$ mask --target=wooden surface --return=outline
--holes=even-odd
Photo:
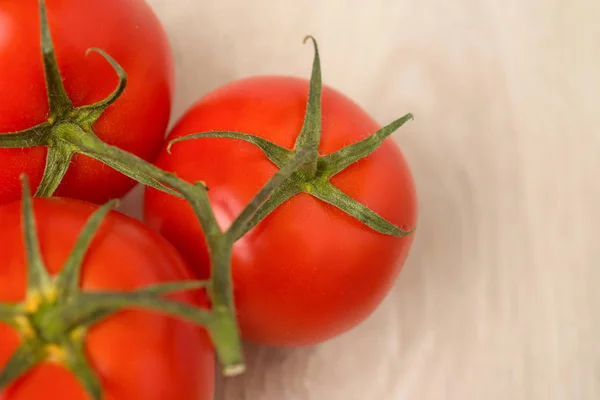
[[[417,117],[394,135],[412,165],[420,198],[420,227],[412,254],[392,293],[368,322],[344,336],[316,348],[285,351],[248,347],[249,371],[243,377],[225,381],[218,399],[235,400],[471,400],[596,400],[600,398],[600,236],[600,177],[600,131],[600,2],[596,0],[456,0],[371,0],[260,0],[246,1],[150,0],[171,38],[176,57],[178,78],[175,117],[202,94],[231,80],[249,75],[271,73],[310,76],[311,48],[301,44],[304,34],[315,34],[321,46],[325,82],[349,94],[383,124],[409,111]]]

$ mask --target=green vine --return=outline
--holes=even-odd
[[[168,145],[168,152],[177,143],[193,139],[212,138],[224,138],[245,141],[257,146],[273,164],[281,169],[299,151],[309,151],[309,159],[288,177],[257,210],[248,224],[242,225],[234,224],[230,232],[236,241],[287,200],[299,193],[307,193],[342,210],[379,233],[396,236],[407,236],[415,230],[405,230],[392,224],[367,207],[347,195],[333,185],[330,181],[332,177],[373,152],[394,132],[406,122],[414,117],[408,114],[384,127],[362,141],[349,145],[332,154],[326,155],[319,155],[318,151],[321,133],[321,96],[322,84],[319,52],[316,40],[308,35],[304,41],[311,40],[315,51],[306,112],[304,123],[292,151],[258,136],[233,131],[213,131],[189,135],[172,140]]]
[[[84,348],[86,333],[90,327],[112,314],[125,308],[137,307],[172,315],[203,325],[210,325],[214,319],[211,312],[177,302],[164,299],[162,295],[204,287],[208,283],[200,281],[171,282],[143,288],[130,293],[110,292],[82,292],[79,287],[82,262],[96,232],[115,202],[110,202],[95,211],[84,226],[69,257],[58,275],[53,278],[48,272],[41,252],[36,229],[36,221],[28,182],[23,178],[22,226],[27,268],[26,298],[23,302],[15,304],[0,304],[0,321],[13,326],[21,336],[21,343],[0,373],[0,390],[41,362],[48,361],[62,364],[73,372],[92,399],[99,400],[103,397],[99,380],[86,358]]]
[[[0,390],[43,360],[54,360],[73,370],[93,399],[102,399],[101,387],[82,350],[87,328],[113,313],[127,307],[139,307],[176,316],[205,327],[210,335],[225,375],[235,375],[244,371],[244,362],[234,304],[230,263],[234,243],[280,205],[298,193],[307,193],[342,210],[381,234],[401,236],[413,233],[390,223],[331,184],[330,179],[353,163],[372,153],[390,135],[413,116],[408,114],[386,126],[367,138],[329,155],[320,155],[318,151],[321,131],[321,70],[317,42],[310,36],[315,52],[304,124],[293,149],[286,149],[259,137],[238,132],[204,132],[177,139],[169,143],[169,148],[177,142],[208,137],[216,137],[247,141],[259,147],[279,170],[237,217],[226,232],[219,227],[203,182],[189,183],[120,148],[106,144],[95,135],[93,127],[104,111],[122,95],[127,85],[127,74],[111,56],[100,49],[89,49],[100,54],[114,69],[120,81],[111,95],[97,103],[75,108],[65,90],[55,54],[44,0],[38,0],[43,63],[48,96],[49,114],[47,121],[29,129],[0,135],[0,148],[24,148],[46,145],[48,152],[44,174],[35,196],[53,196],[69,167],[71,159],[76,153],[98,160],[140,183],[185,199],[192,207],[205,235],[209,251],[212,272],[209,281],[169,283],[142,289],[129,293],[82,293],[78,287],[80,270],[84,254],[101,222],[114,203],[103,205],[88,221],[69,259],[58,276],[52,279],[46,271],[37,240],[29,187],[24,179],[23,214],[28,274],[27,298],[24,304],[0,304],[0,320],[16,328],[25,339],[0,374]],[[211,303],[211,310],[202,310],[162,298],[167,293],[196,289],[206,287]]]

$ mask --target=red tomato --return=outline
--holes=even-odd
[[[303,192],[287,201],[235,245],[232,264],[236,304],[243,336],[248,340],[273,345],[305,345],[320,342],[340,334],[355,326],[369,315],[388,293],[406,258],[414,236],[392,237],[377,233],[343,212]],[[292,148],[303,124],[309,81],[285,77],[255,77],[234,82],[209,94],[192,107],[174,127],[168,139],[211,130],[232,130],[260,136],[288,149]],[[223,228],[227,228],[242,209],[277,170],[258,148],[248,143],[229,139],[213,138],[191,140],[174,145],[170,156],[164,149],[157,159],[157,165],[191,182],[201,180],[207,183],[212,204]],[[405,229],[414,228],[416,221],[416,201],[413,180],[403,155],[393,141],[388,140],[373,153],[332,178],[333,184],[389,221]],[[174,244],[203,278],[209,276],[209,261],[201,230],[189,206],[182,200],[148,189],[145,200],[145,220]],[[353,102],[335,90],[324,86],[322,96],[323,125],[320,154],[328,154],[368,136],[379,129],[378,124]]]
[[[117,87],[118,79],[114,70],[103,57],[95,52],[86,57],[86,50],[91,47],[101,48],[117,60],[126,71],[129,81],[126,91],[102,116],[94,126],[95,133],[103,140],[148,160],[155,157],[163,141],[170,114],[173,86],[172,54],[164,30],[150,7],[142,0],[46,0],[50,27],[59,66],[67,92],[75,106],[89,105],[105,98]],[[0,94],[0,133],[25,130],[48,119],[48,105],[41,53],[38,0],[2,0],[0,7]],[[77,198],[99,203],[122,196],[133,187],[135,182],[95,160],[76,155],[56,195]],[[30,177],[34,191],[40,181],[45,167],[46,147],[24,149],[0,149],[0,204],[20,199],[21,191],[20,174],[24,172]]]
[[[214,356],[210,340],[204,330],[190,323],[156,313],[135,310],[119,312],[92,326],[86,340],[86,350],[92,366],[100,376],[106,400],[143,399],[163,400],[168,399],[213,400]],[[191,279],[193,275],[176,250],[157,234],[133,219],[112,211],[102,223],[85,258],[82,271],[81,286],[83,291],[116,290],[128,291],[152,284]],[[50,273],[55,274],[60,271],[84,225],[96,206],[81,201],[52,198],[34,200],[37,228],[44,261]],[[20,202],[14,202],[0,207],[1,228],[0,233],[0,302],[19,302],[25,299],[26,275],[22,233]],[[50,397],[54,399],[85,400],[89,398],[73,374],[58,364],[44,363],[32,370],[0,393],[0,400],[37,400]],[[0,370],[17,347],[19,339],[13,328],[0,324]],[[171,298],[198,306],[206,306],[206,297],[195,291],[171,296]]]

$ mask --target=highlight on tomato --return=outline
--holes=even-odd
[[[170,309],[206,310],[207,300],[203,291],[190,289],[201,287],[182,258],[167,241],[138,221],[110,209],[110,203],[102,207],[78,200],[59,198],[30,198],[27,185],[23,200],[0,206],[0,354],[0,400],[37,400],[46,398],[77,400],[169,399],[212,400],[214,395],[214,350],[204,328],[168,314]]]
[[[0,101],[0,204],[18,200],[21,196],[20,174],[27,173],[38,196],[58,195],[100,203],[125,195],[137,182],[122,173],[127,170],[121,166],[121,171],[103,165],[106,161],[91,153],[82,154],[74,140],[84,138],[89,141],[97,137],[107,143],[132,153],[148,161],[152,161],[162,145],[171,111],[174,77],[172,53],[165,31],[150,6],[143,0],[1,0],[0,6]]]
[[[253,229],[240,231],[233,249],[231,266],[237,315],[243,337],[247,340],[268,345],[287,346],[310,345],[328,340],[356,326],[373,312],[388,293],[407,258],[414,236],[417,212],[416,192],[409,166],[399,147],[389,136],[411,118],[410,113],[383,128],[359,106],[339,91],[322,85],[319,54],[314,41],[315,55],[311,80],[280,76],[262,76],[243,79],[228,84],[204,96],[186,112],[173,128],[156,162],[157,166],[189,182],[203,181],[209,188],[208,195],[222,229],[226,229],[263,186],[298,151],[311,151],[313,156],[267,199],[253,218]],[[184,201],[149,187],[145,193],[144,220],[169,240],[184,255],[200,279],[210,276],[210,263],[203,233],[195,220],[191,207]]]

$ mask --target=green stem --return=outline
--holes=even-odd
[[[243,229],[236,230],[229,233],[233,240],[237,241],[262,221],[276,209],[292,197],[302,192],[299,184],[292,179],[290,179],[284,184],[277,188],[265,202],[254,212],[252,217],[248,222]]]
[[[289,177],[308,159],[315,156],[316,152],[308,149],[297,152],[277,173],[265,186],[242,212],[236,220],[228,234],[224,235],[219,226],[209,200],[207,191],[204,187],[186,182],[167,172],[135,156],[116,147],[108,145],[93,136],[77,134],[75,126],[72,131],[63,133],[63,138],[76,147],[84,154],[93,154],[111,162],[129,165],[132,169],[174,189],[183,195],[192,207],[200,223],[206,238],[213,272],[211,279],[211,300],[215,309],[225,308],[232,311],[234,307],[230,262],[233,244],[240,231],[249,231],[248,225],[261,206],[276,189],[282,186]],[[236,357],[228,356],[226,360],[222,360],[226,370],[239,370],[243,361],[240,353]],[[236,328],[235,332],[231,332],[226,335],[235,338],[239,343],[239,335]],[[229,314],[223,313],[225,318],[235,316],[233,311]],[[235,322],[221,326],[236,326]]]
[[[348,196],[339,189],[328,182],[320,182],[313,185],[311,195],[337,208],[355,218],[376,231],[386,235],[399,236],[407,236],[414,232],[414,229],[408,230],[404,230],[390,223],[372,210]]]
[[[213,321],[209,326],[209,334],[216,350],[217,356],[220,363],[223,367],[223,374],[226,376],[233,376],[241,374],[245,371],[245,364],[243,358],[243,351],[235,316],[234,307],[219,307],[213,309],[212,313],[213,317]]]
[[[358,142],[347,146],[329,155],[322,156],[319,162],[323,164],[328,178],[329,178],[342,171],[352,164],[362,159],[376,150],[383,142],[388,137],[408,121],[414,119],[413,115],[409,113],[402,117],[385,126],[373,134]]]
[[[38,342],[23,342],[15,352],[13,353],[0,372],[0,391],[12,382],[26,373],[45,358],[44,350]]]
[[[175,196],[180,197],[180,193],[169,188],[158,182],[145,172],[138,169],[138,164],[148,164],[146,161],[137,156],[105,143],[100,139],[90,130],[86,130],[81,126],[77,124],[69,122],[63,122],[53,128],[54,137],[58,138],[57,142],[64,146],[74,148],[76,152],[100,161],[112,168],[137,181],[147,186],[150,186]],[[128,164],[134,159],[135,164]]]
[[[51,34],[48,23],[46,6],[44,0],[38,0],[39,8],[40,20],[41,40],[42,52],[48,97],[49,109],[50,115],[55,118],[59,118],[64,116],[74,109],[71,101],[65,90],[60,72],[58,66],[52,40]]]
[[[37,146],[49,146],[44,175],[36,195],[49,196],[53,194],[68,170],[71,159],[76,153],[96,159],[143,184],[186,199],[194,211],[205,235],[211,259],[211,278],[209,282],[175,282],[147,287],[131,293],[82,293],[78,286],[83,259],[102,220],[112,205],[106,205],[95,212],[86,224],[69,259],[56,279],[51,279],[44,264],[36,231],[35,218],[29,185],[24,179],[23,222],[28,277],[26,302],[18,305],[1,305],[0,320],[14,325],[21,334],[24,343],[0,374],[0,389],[44,359],[53,360],[72,368],[92,398],[100,399],[101,387],[80,346],[87,328],[112,313],[125,308],[139,308],[166,313],[207,327],[226,375],[235,375],[245,369],[236,317],[230,264],[234,242],[265,216],[261,211],[283,187],[288,187],[291,177],[302,169],[315,170],[317,166],[320,126],[320,65],[316,60],[313,67],[314,82],[311,86],[305,122],[299,148],[293,151],[277,148],[258,138],[248,138],[256,144],[262,143],[280,169],[240,214],[226,233],[221,230],[209,200],[207,189],[203,184],[186,182],[135,155],[105,143],[94,134],[92,126],[102,113],[122,95],[127,85],[125,70],[109,55],[100,49],[91,49],[104,57],[117,73],[119,82],[112,94],[100,102],[75,109],[65,89],[57,62],[48,22],[45,0],[38,0],[39,8],[42,56],[49,108],[49,116],[47,122],[26,130],[0,135],[0,148],[21,148]],[[161,295],[180,290],[191,290],[200,286],[208,289],[213,309],[205,310],[165,299]]]
[[[38,195],[52,195],[66,172],[72,154],[78,153],[98,160],[140,183],[185,199],[191,206],[203,230],[211,260],[211,282],[194,282],[198,287],[207,287],[212,303],[212,310],[202,310],[160,297],[173,290],[194,288],[190,283],[171,283],[146,288],[130,293],[80,293],[75,285],[85,250],[91,240],[91,235],[83,235],[78,242],[81,251],[76,250],[67,266],[66,277],[52,282],[43,262],[35,228],[35,222],[29,186],[24,180],[23,219],[28,277],[27,301],[17,306],[28,312],[16,315],[13,322],[25,340],[0,374],[0,389],[40,361],[55,356],[56,347],[66,346],[72,356],[71,365],[94,399],[98,398],[100,390],[91,370],[83,363],[84,355],[68,347],[70,342],[63,346],[64,335],[78,332],[112,313],[125,308],[141,308],[173,315],[207,327],[227,376],[243,372],[244,362],[235,312],[231,265],[233,244],[279,205],[297,193],[306,192],[340,208],[379,232],[398,235],[406,234],[328,183],[329,177],[372,151],[404,121],[399,120],[384,128],[370,139],[327,158],[318,154],[321,134],[321,73],[318,46],[313,37],[306,37],[313,42],[315,54],[304,123],[293,150],[285,149],[258,137],[248,135],[242,138],[235,132],[213,132],[203,136],[246,140],[258,146],[280,169],[247,206],[225,233],[220,228],[209,200],[207,189],[203,184],[186,182],[135,155],[105,143],[93,133],[92,126],[102,112],[119,98],[127,84],[127,76],[117,62],[102,50],[95,49],[113,66],[119,78],[119,85],[106,99],[95,104],[74,109],[63,84],[52,42],[44,0],[38,0],[39,6],[42,56],[49,104],[49,119],[44,123],[24,131],[0,135],[0,148],[22,148],[43,145],[49,146],[47,164]],[[10,320],[16,308],[4,305],[0,310],[0,320]],[[89,222],[96,229],[100,223],[98,219]]]
[[[193,139],[216,138],[226,138],[240,140],[253,144],[260,148],[267,157],[272,162],[277,166],[281,168],[285,162],[293,155],[291,151],[280,147],[260,137],[254,135],[228,131],[211,131],[183,136],[172,140],[168,143],[167,150],[170,155],[172,146],[177,143]]]
[[[97,209],[87,221],[76,242],[70,255],[56,279],[55,285],[63,289],[59,295],[63,300],[67,301],[77,295],[79,291],[80,274],[84,258],[99,227],[108,213],[115,205],[117,201],[112,201]]]
[[[304,122],[295,144],[293,152],[259,136],[229,131],[217,131],[193,134],[175,139],[170,144],[191,139],[220,138],[239,140],[251,143],[261,149],[267,158],[283,170],[282,159],[292,157],[292,154],[305,150],[312,151],[311,156],[286,180],[274,190],[266,200],[260,199],[260,206],[250,214],[245,210],[240,219],[244,223],[234,223],[227,234],[236,241],[283,203],[298,193],[306,193],[334,206],[360,221],[375,231],[386,235],[405,236],[414,232],[414,228],[405,230],[386,220],[369,208],[347,195],[331,184],[330,179],[351,165],[371,154],[388,139],[392,133],[413,117],[410,113],[396,120],[360,141],[349,145],[329,155],[319,155],[318,151],[321,137],[322,119],[321,99],[322,85],[319,50],[315,39],[309,35],[304,41],[311,39],[314,46],[314,58]]]
[[[212,319],[211,312],[193,307],[189,305],[176,301],[167,300],[151,293],[141,291],[128,293],[114,292],[82,293],[77,297],[77,301],[61,309],[57,309],[54,313],[48,314],[44,322],[44,331],[51,335],[64,333],[79,327],[88,327],[105,318],[109,315],[124,309],[132,309],[137,308],[157,312],[187,320],[203,326],[210,326]]]
[[[63,179],[70,165],[74,152],[70,147],[60,144],[48,146],[48,150],[45,169],[42,179],[35,194],[36,197],[49,197],[54,193]]]
[[[127,87],[128,79],[127,75],[122,67],[111,56],[101,49],[95,48],[91,48],[86,51],[86,56],[93,52],[100,54],[114,69],[119,79],[117,87],[114,90],[108,97],[92,105],[87,105],[77,108],[77,121],[84,127],[90,129],[95,121],[97,121],[107,108],[119,99]]]
[[[266,199],[292,175],[308,159],[315,156],[315,151],[305,150],[297,152],[265,186],[250,203],[236,220],[228,234],[224,234],[218,224],[205,187],[187,182],[151,164],[132,154],[105,143],[93,135],[84,135],[77,131],[82,129],[75,124],[64,128],[61,137],[83,154],[103,159],[108,165],[118,164],[128,166],[138,174],[143,174],[148,178],[172,188],[185,197],[197,216],[206,238],[213,272],[210,291],[213,308],[218,311],[216,321],[210,326],[215,326],[224,336],[230,338],[226,343],[221,340],[216,349],[227,373],[243,370],[243,360],[235,316],[230,264],[232,247],[240,231],[249,231],[248,225]],[[227,318],[233,318],[232,322],[224,322]]]
[[[212,322],[209,330],[214,344],[218,359],[223,367],[223,374],[230,375],[243,372],[245,368],[236,316],[233,292],[231,270],[231,258],[233,243],[225,238],[225,236],[208,240],[211,262],[211,279],[212,285],[210,293],[212,302]]]
[[[78,379],[85,390],[93,400],[102,400],[102,386],[99,378],[85,355],[85,348],[83,340],[79,340],[72,343],[67,343],[65,347],[67,354],[66,366],[69,368]],[[81,338],[85,337],[82,333]]]
[[[194,308],[178,302],[164,299],[162,295],[192,290],[206,287],[206,281],[182,281],[151,285],[130,293],[118,292],[89,292],[83,293],[79,292],[71,294],[70,298],[61,297],[63,306],[55,308],[44,316],[40,324],[45,337],[57,340],[65,333],[83,327],[89,327],[117,311],[127,308],[140,308],[159,312],[184,319],[207,327],[211,321],[210,312]],[[65,284],[69,282],[63,280],[59,283]]]
[[[27,148],[46,145],[47,143],[47,138],[51,129],[51,124],[46,121],[46,122],[25,130],[0,134],[0,148]]]
[[[36,224],[29,183],[27,178],[23,175],[22,179],[23,183],[23,190],[22,213],[25,250],[26,252],[26,261],[28,266],[27,273],[27,289],[29,293],[42,291],[49,286],[50,278],[43,261],[39,242],[37,234]]]
[[[177,281],[158,284],[149,285],[136,290],[136,293],[150,293],[156,295],[163,295],[196,289],[206,289],[211,287],[211,281],[194,280],[192,281]]]
[[[234,221],[227,232],[228,237],[233,241],[237,240],[241,236],[243,232],[247,232],[255,226],[251,222],[261,207],[274,192],[285,185],[287,180],[306,162],[314,158],[317,152],[306,148],[299,151],[285,163],[275,176],[269,181],[263,187],[243,210]]]
[[[297,138],[294,149],[298,150],[302,148],[309,148],[318,151],[320,143],[321,129],[321,103],[322,81],[320,63],[320,59],[317,42],[312,36],[307,36],[303,41],[311,40],[314,48],[314,57],[305,117],[302,129]],[[314,161],[316,164],[316,156]]]
[[[213,273],[210,291],[213,308],[217,310],[228,309],[229,313],[220,312],[215,322],[210,324],[214,318],[202,321],[219,332],[211,332],[211,336],[218,339],[215,348],[223,366],[224,372],[230,374],[244,369],[243,357],[241,351],[241,341],[235,320],[232,284],[230,266],[231,250],[234,242],[228,243],[218,224],[205,187],[184,181],[169,173],[131,154],[92,137],[74,134],[63,136],[85,154],[93,154],[111,162],[129,165],[132,169],[168,186],[176,190],[184,196],[196,214],[205,235],[211,260]],[[141,306],[144,299],[139,297],[135,303]],[[126,303],[131,304],[133,299],[129,298]],[[89,304],[97,303],[98,299]]]

